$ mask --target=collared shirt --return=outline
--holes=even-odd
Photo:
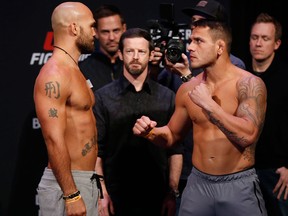
[[[148,78],[145,82],[142,90],[137,92],[132,84],[122,75],[119,79],[103,87],[95,92],[96,104],[94,108],[94,112],[97,120],[98,138],[99,151],[98,156],[102,158],[104,162],[104,173],[106,186],[109,192],[114,191],[124,190],[126,194],[133,193],[139,194],[139,190],[144,192],[148,190],[155,191],[164,190],[168,182],[167,178],[168,166],[168,154],[167,149],[161,148],[150,142],[147,139],[134,135],[132,129],[137,119],[144,115],[157,122],[157,126],[162,126],[167,124],[174,110],[174,104],[175,96],[174,92],[158,83]],[[175,148],[173,153],[181,153],[180,149]]]
[[[98,51],[99,52],[95,52],[88,57],[84,60],[80,62],[79,63],[79,67],[82,72],[86,78],[86,79],[90,81],[93,86],[92,90],[94,91],[113,81],[114,80],[119,78],[121,73],[122,73],[123,67],[123,63],[118,57],[114,64],[112,64],[110,59],[105,55],[102,53]]]

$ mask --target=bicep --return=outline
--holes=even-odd
[[[34,93],[34,99],[37,116],[41,125],[41,128],[45,139],[47,140],[48,137],[56,140],[58,136],[64,133],[66,122],[66,96],[61,88],[61,81],[50,81],[50,79],[43,79],[36,82]]]
[[[236,115],[245,118],[253,123],[256,127],[261,127],[264,121],[266,109],[266,101],[267,95],[266,88],[264,83],[260,78],[253,76],[249,77],[247,77],[243,79],[238,83],[239,97],[239,104]]]

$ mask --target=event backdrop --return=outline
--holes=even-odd
[[[50,17],[55,6],[64,1],[48,0],[11,0],[2,2],[0,10],[2,29],[0,36],[1,46],[0,58],[1,74],[0,84],[2,93],[1,102],[1,141],[0,162],[1,177],[0,216],[25,215],[34,216],[38,215],[38,210],[36,194],[36,188],[47,162],[46,149],[42,137],[40,125],[34,111],[33,94],[34,81],[40,69],[51,55],[53,39]],[[284,12],[284,1],[256,0],[219,0],[226,8],[230,14],[234,40],[232,47],[233,54],[245,60],[249,60],[248,45],[249,30],[251,22],[259,12],[266,11],[277,17],[287,27],[287,16]],[[123,13],[129,27],[147,27],[147,21],[151,19],[159,19],[159,3],[174,3],[175,9],[175,21],[179,23],[189,23],[190,19],[181,12],[181,8],[193,6],[198,0],[167,0],[163,1],[157,0],[138,1],[128,0],[117,1],[107,0],[87,0],[82,2],[89,6],[92,10],[104,3],[111,3],[117,5]],[[287,28],[285,30],[285,37],[283,53],[287,51]]]

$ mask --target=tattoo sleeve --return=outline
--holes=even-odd
[[[258,138],[262,129],[264,122],[266,107],[266,89],[264,83],[260,79],[256,77],[251,76],[243,79],[239,81],[237,85],[239,101],[239,105],[237,109],[236,116],[240,117],[244,117],[250,119],[253,124],[258,128],[259,132],[256,138]],[[239,136],[237,133],[230,130],[218,119],[214,116],[212,112],[208,111],[207,114],[211,122],[217,126],[228,138],[228,139],[241,145],[246,145],[250,142],[243,136]]]
[[[244,145],[248,143],[246,139],[243,137],[236,136],[238,135],[232,131],[228,130],[221,121],[217,119],[214,117],[212,112],[208,112],[208,116],[209,116],[211,122],[217,126],[229,139],[230,140],[234,141],[234,142],[236,141],[238,143],[243,143]]]
[[[237,116],[244,116],[248,117],[260,130],[263,126],[265,117],[266,107],[266,90],[265,85],[262,80],[259,79],[261,78],[253,77],[254,76],[241,80],[238,85],[239,93],[239,99],[240,103],[237,112]]]

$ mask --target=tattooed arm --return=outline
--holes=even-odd
[[[74,182],[71,172],[71,162],[65,138],[67,115],[67,106],[66,108],[67,101],[70,95],[69,89],[69,76],[62,74],[70,74],[62,69],[61,70],[56,66],[52,66],[47,63],[42,69],[35,83],[34,90],[34,98],[37,116],[40,122],[48,153],[49,162],[48,167],[52,169],[55,176],[64,194],[65,195],[74,193],[77,189]]]
[[[202,83],[189,93],[191,100],[201,107],[206,113],[210,121],[218,127],[226,136],[230,141],[244,148],[256,142],[261,132],[265,118],[266,106],[266,100],[267,94],[265,85],[261,79],[252,75],[247,75],[238,80],[236,87],[238,95],[238,105],[236,113],[231,113],[225,112],[225,110],[213,100],[206,84]]]
[[[241,145],[249,145],[249,143],[255,143],[258,139],[262,130],[264,124],[266,109],[266,100],[267,96],[266,87],[263,81],[259,78],[255,76],[251,76],[241,79],[237,84],[238,95],[239,105],[235,116],[242,118],[244,121],[243,125],[239,127],[240,131],[237,132],[237,124],[236,129],[234,133],[232,132],[225,133],[229,139]]]

